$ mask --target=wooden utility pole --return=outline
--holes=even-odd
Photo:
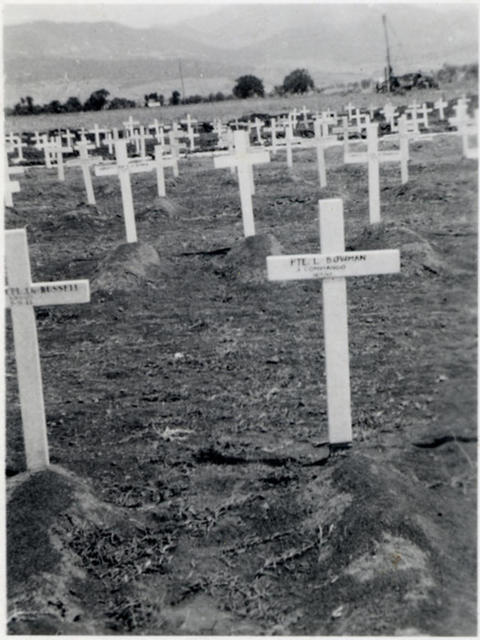
[[[382,13],[382,21],[384,30],[386,45],[387,64],[386,73],[387,92],[390,93],[391,91],[391,77],[392,69],[391,65],[389,45],[387,28],[386,19],[386,15]]]

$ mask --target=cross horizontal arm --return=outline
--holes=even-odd
[[[400,254],[398,250],[376,250],[378,251],[349,252],[334,254],[303,254],[284,256],[267,256],[267,271],[269,280],[293,280],[316,279],[374,275],[400,272]]]
[[[34,283],[27,287],[5,287],[5,307],[8,308],[19,305],[42,306],[86,303],[90,301],[89,280],[74,280],[70,281],[62,281]]]

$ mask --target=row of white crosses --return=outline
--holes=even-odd
[[[345,252],[342,200],[319,201],[320,244],[322,253],[267,257],[268,278],[273,281],[287,281],[309,279],[322,279],[328,420],[328,440],[331,445],[349,445],[352,440],[346,277],[398,273],[400,269],[400,258],[398,250]],[[27,469],[33,473],[49,467],[49,452],[40,360],[34,308],[38,306],[85,303],[90,301],[89,281],[83,280],[32,283],[27,237],[24,229],[5,231],[5,259],[7,280],[6,295],[6,306],[11,313],[17,375]],[[250,153],[240,144],[242,132],[237,132],[235,163],[244,185],[249,185],[249,171],[254,162],[269,160],[265,151]]]
[[[328,440],[331,445],[349,445],[352,440],[351,401],[349,359],[346,277],[399,273],[400,269],[400,255],[398,250],[386,250],[345,252],[343,209],[342,199],[319,200],[319,224],[321,253],[267,257],[267,267],[268,279],[272,281],[286,281],[322,279],[323,308],[328,420]]]

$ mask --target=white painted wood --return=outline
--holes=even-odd
[[[154,170],[155,166],[155,162],[142,160],[135,162],[128,162],[126,140],[115,140],[115,146],[116,164],[102,165],[95,166],[95,173],[97,176],[114,175],[118,175],[120,183],[123,210],[127,242],[129,243],[137,241],[134,207],[130,179],[130,173],[137,173]]]
[[[401,184],[407,184],[409,177],[408,165],[409,157],[409,138],[408,136],[406,118],[403,114],[398,121],[398,127],[400,151],[401,179]]]
[[[269,152],[264,150],[249,150],[249,146],[248,133],[244,131],[234,131],[234,155],[214,157],[214,164],[215,168],[237,167],[244,232],[245,237],[255,235],[255,229],[252,202],[251,181],[252,183],[252,165],[260,163],[265,163],[270,161]]]
[[[117,163],[117,167],[121,190],[125,226],[127,243],[137,242],[137,237],[133,199],[132,195],[126,145],[125,141],[118,140],[115,144],[115,154]]]
[[[440,120],[444,120],[445,119],[444,108],[448,106],[448,102],[446,101],[445,100],[443,96],[437,100],[434,104],[435,109],[437,109],[439,114],[439,118]]]
[[[350,377],[349,366],[347,302],[345,277],[386,273],[397,273],[400,269],[400,256],[397,250],[365,252],[345,252],[343,213],[343,202],[339,199],[319,200],[319,218],[321,253],[286,256],[267,256],[267,271],[269,280],[289,280],[323,278],[322,285],[327,391],[329,443],[336,445],[349,444],[352,440]]]
[[[65,180],[62,144],[60,135],[55,138],[55,144],[53,148],[56,155],[57,169],[57,177],[60,182],[64,182]]]
[[[170,167],[174,168],[176,164],[176,158],[171,156],[167,157],[163,155],[163,145],[157,145],[154,147],[155,157],[155,162],[157,181],[157,188],[159,197],[166,197],[165,178],[164,171],[165,167]]]
[[[286,125],[285,130],[286,154],[287,165],[290,170],[293,166],[293,156],[292,152],[293,132],[291,125]]]
[[[14,181],[10,180],[10,175],[23,175],[24,171],[23,167],[10,167],[8,163],[8,157],[5,153],[4,170],[4,200],[5,206],[13,207],[13,201],[12,194],[20,192],[20,185],[18,181]]]
[[[78,143],[77,147],[79,154],[79,158],[73,161],[68,162],[69,166],[80,166],[82,171],[85,188],[87,195],[87,201],[91,206],[96,204],[90,171],[90,166],[92,162],[88,155],[87,145],[86,141]]]
[[[129,137],[133,136],[135,129],[135,127],[139,125],[140,124],[138,121],[134,121],[133,117],[130,115],[129,119],[125,122],[123,122],[123,125],[126,131],[127,135],[127,137]]]
[[[284,255],[268,257],[268,276],[270,280],[277,281],[309,280],[329,278],[375,275],[382,273],[396,273],[399,269],[399,254],[398,250],[346,251],[340,249],[336,252],[329,251],[329,253]]]
[[[346,111],[348,116],[348,118],[350,121],[352,117],[352,113],[355,108],[353,104],[350,101],[349,104],[345,106]]]
[[[326,168],[324,146],[322,143],[322,124],[320,120],[314,120],[314,138],[316,145],[317,168],[320,186],[322,188],[326,187],[327,183]]]
[[[17,374],[27,468],[30,471],[38,471],[46,468],[49,464],[48,444],[41,372],[34,307],[38,305],[85,303],[90,300],[88,280],[83,280],[60,282],[49,282],[32,284],[27,240],[25,228],[5,232],[5,263],[7,276],[6,303],[11,312]]]
[[[371,123],[367,128],[368,165],[369,199],[369,218],[371,224],[379,223],[381,219],[380,212],[380,197],[379,174],[378,136],[378,123]]]

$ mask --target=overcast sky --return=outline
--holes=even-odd
[[[63,22],[92,21],[114,21],[133,27],[145,27],[173,23],[210,13],[221,7],[221,3],[214,3],[206,4],[193,2],[188,4],[177,3],[169,4],[162,2],[146,4],[115,4],[111,3],[93,4],[84,1],[52,4],[25,4],[16,2],[11,4],[4,4],[3,8],[4,24],[17,24],[37,20],[49,20]]]
[[[191,0],[187,3],[179,1],[170,2],[159,0],[147,4],[134,2],[119,4],[113,0],[107,0],[102,3],[91,2],[87,0],[77,1],[72,0],[46,4],[41,2],[23,2],[19,0],[2,4],[3,12],[3,22],[8,25],[39,20],[49,20],[61,22],[70,22],[87,21],[91,22],[104,21],[114,21],[133,27],[144,27],[170,24],[208,14],[228,4],[280,4],[283,0],[264,0],[260,2],[253,0],[211,0],[207,3],[203,0]],[[462,0],[451,3],[447,1],[427,0],[428,4],[435,4],[436,11],[443,10],[448,11],[450,7],[461,4],[478,4],[477,0]],[[340,0],[306,0],[314,4],[331,3],[338,3]],[[353,4],[379,4],[368,0],[353,0]],[[398,3],[398,0],[382,0],[381,4],[390,3]],[[407,0],[408,3],[417,4],[414,0]],[[293,0],[285,1],[283,3],[291,4]],[[423,0],[422,5],[427,3]]]

